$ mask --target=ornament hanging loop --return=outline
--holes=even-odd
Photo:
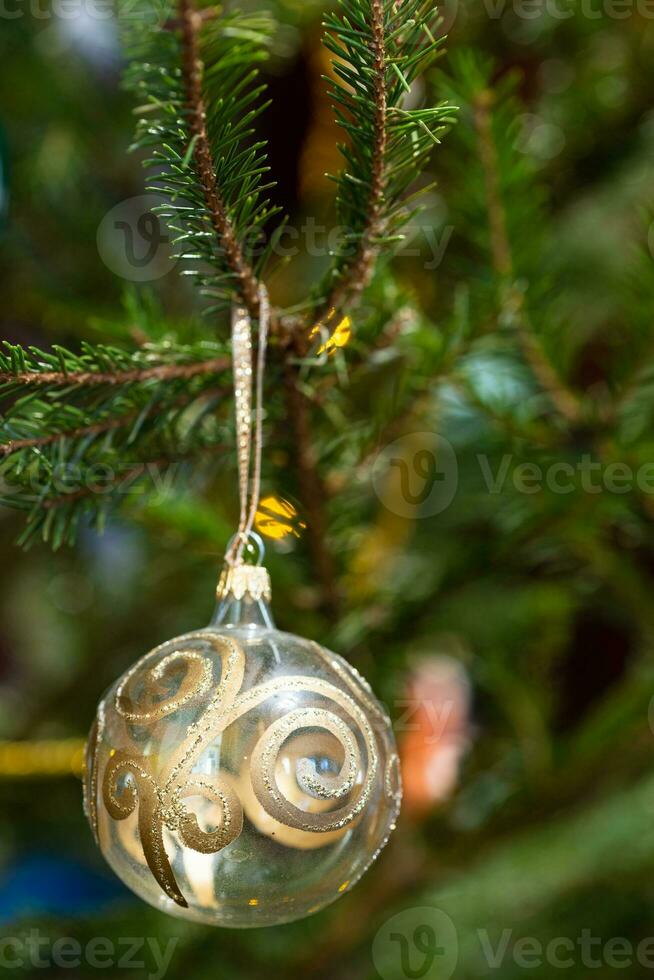
[[[225,561],[229,567],[234,568],[244,564],[244,553],[254,536],[253,529],[260,498],[263,439],[263,389],[270,317],[269,297],[265,287],[262,283],[259,288],[259,316],[256,373],[254,368],[252,323],[249,311],[240,305],[232,308],[232,349],[235,402],[236,440],[239,480],[240,514],[238,530],[228,546]],[[254,392],[254,422],[253,417],[253,388]]]
[[[228,555],[236,548],[240,538],[242,539],[243,551],[240,562],[232,564],[227,561],[219,580],[217,590],[217,598],[221,600],[233,598],[240,600],[247,597],[254,601],[271,601],[271,586],[269,574],[263,564],[265,556],[265,547],[262,539],[256,532],[250,532],[247,536],[237,533],[230,541],[227,551]],[[252,563],[245,561],[245,556],[253,556],[256,552],[256,560]]]
[[[246,556],[254,560],[246,562],[253,567],[262,567],[264,563],[266,551],[264,542],[261,536],[253,530],[248,533],[238,533],[233,536],[228,545],[227,552],[228,554],[235,549],[238,543],[242,543],[242,561],[245,563]]]

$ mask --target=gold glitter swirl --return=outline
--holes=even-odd
[[[276,781],[275,772],[277,760],[283,744],[294,734],[304,728],[318,728],[330,732],[342,746],[346,758],[338,777],[326,777],[317,773],[309,759],[299,759],[296,776],[299,785],[309,795],[319,799],[337,799],[351,793],[361,766],[360,754],[354,737],[347,724],[338,717],[327,711],[309,708],[296,710],[275,722],[261,737],[254,751],[251,766],[252,785],[259,802],[270,816],[291,828],[311,832],[327,832],[341,829],[351,823],[356,815],[356,806],[323,813],[309,813],[297,807],[285,798]]]
[[[185,786],[184,797],[201,796],[217,804],[222,812],[222,823],[215,831],[205,832],[200,828],[195,814],[185,812],[181,815],[179,825],[180,836],[184,844],[195,851],[206,854],[216,853],[240,836],[243,825],[243,810],[239,799],[232,787],[218,776],[211,779],[199,779],[195,782],[190,782]]]
[[[190,702],[197,700],[209,690],[213,674],[211,662],[193,650],[175,651],[161,660],[155,667],[144,674],[144,664],[138,663],[123,677],[116,694],[116,709],[123,718],[134,723],[146,724],[160,720]],[[186,669],[181,685],[175,695],[165,699],[166,682],[172,678],[181,665]],[[141,705],[138,693],[133,693],[134,682],[141,680],[148,707]]]
[[[166,817],[154,775],[148,768],[146,760],[134,758],[124,752],[113,752],[106,769],[103,784],[103,800],[109,814],[115,821],[122,821],[131,816],[138,807],[138,825],[141,844],[149,868],[157,881],[169,898],[182,907],[188,906],[178,886],[164,846],[163,833]]]
[[[367,770],[355,799],[347,807],[327,813],[310,813],[300,810],[282,796],[277,786],[274,773],[276,760],[282,746],[287,739],[303,729],[313,727],[329,731],[340,743],[344,751],[345,761],[338,779],[329,786],[329,778],[313,772],[313,786],[320,787],[320,793],[308,793],[319,798],[336,798],[347,793],[347,771],[354,768],[357,776],[362,772],[360,756],[353,734],[348,726],[337,714],[313,708],[304,708],[290,713],[275,723],[261,736],[252,756],[251,773],[253,789],[263,809],[276,819],[290,827],[318,833],[342,829],[353,822],[369,801],[377,774],[379,763],[375,737],[365,713],[353,699],[329,682],[310,677],[290,676],[263,684],[249,692],[239,700],[247,703],[247,710],[274,694],[284,691],[302,691],[321,695],[338,705],[355,723],[365,742],[367,754]],[[306,790],[310,762],[306,759],[298,762],[296,777],[300,786]]]
[[[124,820],[139,808],[139,833],[145,858],[152,873],[169,898],[182,907],[188,906],[178,886],[164,847],[163,828],[178,832],[185,845],[202,853],[216,853],[241,834],[243,819],[242,807],[236,795],[219,776],[202,778],[191,776],[195,762],[215,736],[214,720],[220,717],[224,698],[233,701],[242,683],[245,659],[242,648],[231,639],[213,634],[192,634],[179,641],[209,641],[222,663],[221,682],[200,722],[189,727],[186,738],[159,775],[151,769],[152,762],[133,753],[113,752],[105,772],[103,782],[103,798],[107,811],[114,820]],[[193,650],[183,648],[168,655],[152,668],[149,663],[160,653],[156,650],[130,670],[118,687],[115,697],[115,709],[124,720],[140,726],[151,724],[196,701],[205,694],[213,681],[213,664],[210,658]],[[184,800],[200,795],[218,804],[222,814],[221,826],[215,831],[208,834],[200,829],[196,816],[185,808]],[[161,700],[164,679],[176,676],[180,666],[187,667],[177,693]]]
[[[334,705],[338,712],[314,705],[293,709],[272,723],[257,741],[249,764],[253,793],[266,814],[286,827],[320,835],[344,830],[358,818],[370,800],[380,768],[376,738],[364,708],[380,714],[368,692],[347,674],[346,664],[338,664],[337,675],[348,685],[349,693],[322,679],[299,675],[279,677],[244,691],[245,651],[234,638],[206,630],[180,638],[178,649],[158,660],[164,648],[158,648],[128,672],[117,688],[114,703],[133,747],[128,751],[111,751],[103,777],[102,796],[107,812],[116,821],[126,820],[138,808],[138,829],[147,865],[166,895],[182,907],[189,907],[177,883],[164,846],[164,828],[177,833],[184,846],[203,854],[216,853],[238,838],[243,828],[243,806],[230,780],[220,774],[205,776],[193,771],[205,751],[238,719],[276,695],[305,693]],[[295,765],[295,781],[300,791],[310,798],[335,804],[335,809],[307,812],[289,799],[277,781],[276,768],[282,749],[311,729],[323,731],[322,744],[334,744],[334,758],[343,757],[338,772],[319,772],[313,759],[298,754]],[[157,756],[141,757],[131,731],[146,728],[205,697],[214,685],[215,690],[200,718],[188,726],[183,742],[159,765]],[[220,816],[217,828],[210,831],[200,828],[196,814],[188,810],[186,801],[199,796],[216,806]],[[99,762],[99,735],[91,735],[88,798],[96,798]],[[194,648],[200,643],[210,645],[220,662],[219,678],[214,677],[214,658]],[[322,659],[336,669],[334,662],[321,652]],[[365,747],[366,759],[363,764],[361,746]]]

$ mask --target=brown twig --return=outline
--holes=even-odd
[[[346,302],[355,303],[371,281],[379,248],[375,241],[382,233],[386,178],[385,161],[388,135],[386,121],[387,112],[386,47],[383,0],[372,0],[372,47],[374,55],[374,99],[375,103],[374,136],[372,148],[372,174],[371,187],[367,208],[368,216],[356,256],[324,304],[323,315],[340,310]]]
[[[89,435],[99,434],[121,428],[127,425],[137,417],[138,413],[134,412],[122,417],[91,425],[65,431],[52,433],[38,437],[14,440],[0,445],[0,457],[8,456],[23,449],[47,446],[68,438],[74,439]]]
[[[126,427],[136,420],[141,415],[141,411],[134,411],[124,415],[90,425],[52,433],[37,437],[13,440],[0,445],[0,458],[8,456],[23,449],[42,447],[54,444],[62,440],[80,438],[86,435],[97,435]],[[195,401],[200,396],[188,395],[174,401],[173,407],[181,407]],[[161,412],[161,406],[154,406],[151,410],[145,413],[146,418]],[[226,391],[218,388],[213,394],[225,395]],[[203,391],[203,397],[209,395],[210,391]]]
[[[474,117],[478,138],[486,189],[487,208],[491,237],[491,251],[495,273],[502,279],[510,279],[513,274],[513,262],[508,237],[505,211],[503,206],[496,146],[494,140],[492,129],[492,119],[493,93],[487,90],[478,93],[473,105]]]
[[[218,6],[212,6],[197,11],[197,18],[200,24],[208,23],[218,18],[222,12],[222,7]],[[183,19],[179,18],[171,18],[162,26],[166,30],[174,31],[183,29]]]
[[[546,355],[538,338],[534,333],[525,308],[524,294],[513,284],[514,266],[507,228],[506,214],[502,198],[498,157],[492,129],[492,110],[494,95],[492,91],[484,90],[477,94],[473,104],[473,112],[486,188],[487,207],[490,230],[491,253],[494,270],[500,282],[503,294],[502,301],[504,308],[512,313],[524,355],[541,387],[547,392],[555,408],[571,424],[578,423],[581,412],[580,400],[574,393],[567,389]]]
[[[182,27],[182,68],[191,136],[194,141],[193,155],[211,222],[232,273],[236,280],[243,300],[253,318],[258,319],[260,283],[245,258],[218,186],[207,129],[206,110],[202,89],[203,63],[200,56],[198,33],[204,22],[202,15],[195,8],[192,0],[179,0],[179,16]]]
[[[15,383],[38,386],[84,386],[107,385],[116,386],[144,382],[152,380],[163,381],[181,379],[189,379],[202,374],[216,373],[230,369],[231,361],[226,358],[216,358],[211,360],[182,365],[161,365],[156,367],[112,373],[94,372],[24,372],[15,374],[8,372],[0,372],[0,384]]]

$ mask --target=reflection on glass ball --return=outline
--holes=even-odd
[[[314,643],[280,632],[263,622],[218,625],[170,641],[148,654],[120,679],[103,700],[89,741],[86,785],[87,811],[101,851],[117,875],[141,898],[165,912],[209,924],[236,927],[262,926],[290,921],[319,910],[352,887],[383,848],[397,818],[401,794],[398,760],[389,720],[365,682],[344,660]]]

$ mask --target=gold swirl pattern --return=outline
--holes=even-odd
[[[142,668],[139,662],[126,674],[119,685],[116,695],[116,710],[126,720],[142,724],[158,721],[206,693],[209,689],[213,674],[212,664],[194,650],[175,651],[160,661],[149,673],[148,693],[156,697],[161,695],[165,688],[163,683],[168,675],[173,673],[175,665],[183,664],[186,670],[180,689],[174,698],[160,700],[147,710],[142,707],[129,695],[130,687],[134,679],[140,675]]]
[[[344,664],[338,664],[316,645],[324,662],[333,668],[349,689],[347,693],[324,679],[297,675],[276,678],[244,691],[245,649],[234,638],[205,630],[181,638],[179,648],[161,659],[161,647],[153,651],[127,673],[117,687],[113,704],[126,727],[131,747],[126,751],[100,750],[105,722],[102,705],[88,744],[87,809],[97,837],[97,792],[101,755],[109,754],[102,781],[102,798],[109,816],[116,821],[125,820],[138,810],[139,837],[147,865],[165,894],[181,907],[189,907],[178,885],[164,845],[164,828],[177,833],[184,846],[204,854],[217,853],[240,836],[244,819],[243,806],[229,778],[218,774],[207,776],[194,771],[205,750],[235,721],[278,694],[307,693],[334,704],[339,712],[316,706],[295,708],[273,722],[257,741],[250,760],[250,779],[256,799],[270,817],[289,828],[319,834],[342,831],[356,821],[369,802],[380,769],[377,741],[366,712],[385,717],[366,690],[350,677]],[[281,749],[308,728],[324,731],[339,747],[343,758],[338,772],[320,773],[310,758],[297,758],[294,777],[300,790],[310,798],[335,803],[334,809],[309,812],[290,801],[275,776]],[[216,688],[200,718],[187,727],[185,739],[159,767],[157,755],[141,756],[132,735],[157,726],[165,718],[207,696],[214,683]],[[204,831],[185,802],[198,796],[215,805],[220,816],[217,828]],[[215,682],[213,656],[191,648],[199,642],[210,644],[221,663],[219,684]],[[365,764],[360,748],[365,747]],[[167,693],[176,685],[176,694]]]

